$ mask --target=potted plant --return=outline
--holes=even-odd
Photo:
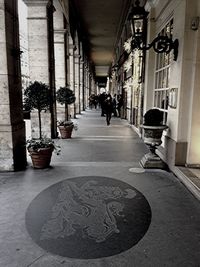
[[[162,137],[163,130],[167,129],[169,127],[163,124],[163,112],[158,109],[154,108],[147,111],[144,116],[144,122],[141,126],[143,133],[142,138],[143,136],[144,143],[148,145],[150,150],[150,153],[146,154],[143,158],[141,162],[143,167],[150,168],[161,168],[165,167],[164,164],[155,152],[157,146],[161,145],[162,141],[161,139]]]
[[[54,141],[50,138],[43,137],[39,139],[28,139],[26,143],[27,143],[27,148],[32,160],[33,166],[34,168],[41,169],[49,167],[51,159],[52,153],[54,151],[56,151],[57,156],[60,152],[60,147],[56,145],[55,145]]]
[[[37,109],[38,113],[39,127],[39,137],[38,139],[34,138],[27,140],[27,149],[31,157],[34,169],[35,168],[45,168],[49,167],[51,159],[52,153],[56,147],[55,146],[54,141],[49,138],[42,137],[41,114],[42,110],[46,111],[49,109],[50,103],[50,91],[48,86],[42,82],[34,81],[33,83],[29,83],[31,84],[25,89],[24,94],[24,106],[29,107],[30,111],[36,109]]]
[[[144,116],[144,122],[142,126],[143,130],[144,130],[143,134],[144,141],[145,143],[151,145],[151,144],[155,144],[158,146],[162,143],[161,139],[163,131],[164,130],[168,128],[166,125],[163,125],[163,112],[158,109],[151,109],[147,111]]]
[[[62,120],[58,121],[58,126],[61,136],[61,138],[65,139],[67,138],[71,138],[72,132],[74,128],[76,128],[74,124],[70,119],[69,121],[69,113],[68,106],[73,103],[74,103],[76,99],[73,91],[67,86],[63,87],[61,87],[57,90],[56,94],[56,98],[58,102],[62,105],[64,104],[65,106],[65,120]]]

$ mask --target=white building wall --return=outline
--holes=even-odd
[[[200,70],[200,30],[198,29],[195,31],[191,29],[191,22],[193,18],[200,15],[200,2],[193,0],[191,1],[187,1],[186,13],[186,17],[187,47],[187,56],[186,60],[191,60],[190,68],[185,69],[190,73],[192,77],[191,82],[188,86],[187,90],[190,92],[190,99],[188,99],[189,105],[190,103],[189,116],[188,139],[187,162],[186,160],[187,165],[196,167],[200,167],[200,118],[199,114],[200,109],[199,105],[200,101],[200,74],[199,76]],[[186,65],[190,63],[187,61]],[[187,111],[185,109],[185,114]]]
[[[191,21],[194,16],[200,16],[200,4],[198,0],[169,0],[163,1],[148,1],[151,11],[151,18],[149,27],[152,31],[150,37],[152,41],[169,20],[171,17],[174,20],[173,39],[178,39],[179,43],[178,54],[178,60],[171,63],[169,86],[170,88],[176,88],[177,92],[177,104],[176,108],[168,107],[168,115],[167,124],[169,127],[165,134],[166,138],[164,140],[163,145],[160,149],[159,154],[167,163],[171,168],[175,165],[193,164],[200,165],[200,123],[199,108],[197,103],[200,96],[199,85],[200,81],[198,77],[200,72],[200,66],[199,62],[200,56],[199,50],[200,44],[199,30],[195,31],[191,30]],[[153,105],[153,98],[154,78],[152,66],[155,66],[154,58],[151,51],[147,54],[145,98],[144,104],[146,109],[151,108],[151,100]]]

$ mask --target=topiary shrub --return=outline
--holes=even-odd
[[[57,90],[56,95],[56,99],[59,103],[63,105],[64,103],[65,107],[65,120],[68,121],[69,119],[68,109],[68,105],[73,104],[75,102],[76,98],[74,92],[67,86],[65,87],[61,87]]]
[[[25,89],[24,94],[24,106],[25,108],[28,107],[30,111],[34,109],[36,109],[38,110],[39,128],[39,136],[40,140],[42,138],[41,121],[41,112],[42,110],[46,111],[49,109],[50,105],[50,91],[49,86],[41,82],[35,81],[33,83],[29,83],[31,84]]]
[[[147,111],[144,116],[144,124],[142,125],[151,126],[158,126],[163,125],[163,112],[158,109],[151,109]]]

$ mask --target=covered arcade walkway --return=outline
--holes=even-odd
[[[199,234],[200,216],[200,207],[199,202],[173,174],[162,170],[144,170],[140,167],[139,162],[143,155],[148,151],[143,142],[124,120],[112,117],[111,126],[106,125],[105,118],[100,116],[100,110],[87,110],[75,120],[78,124],[78,131],[73,132],[73,139],[57,140],[63,149],[60,156],[53,155],[51,168],[42,170],[35,170],[29,165],[26,171],[0,174],[0,267],[56,267],[60,266],[73,267],[158,267],[166,266],[175,267],[197,267],[200,263],[200,238]]]

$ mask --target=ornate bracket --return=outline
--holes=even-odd
[[[156,53],[169,53],[173,49],[174,59],[176,62],[178,55],[178,48],[179,44],[178,39],[173,40],[167,36],[160,36],[160,35],[156,37],[150,44],[146,45],[143,43],[142,38],[138,36],[138,37],[133,38],[131,42],[131,48],[132,50],[136,49],[143,50],[149,50],[152,46]]]

